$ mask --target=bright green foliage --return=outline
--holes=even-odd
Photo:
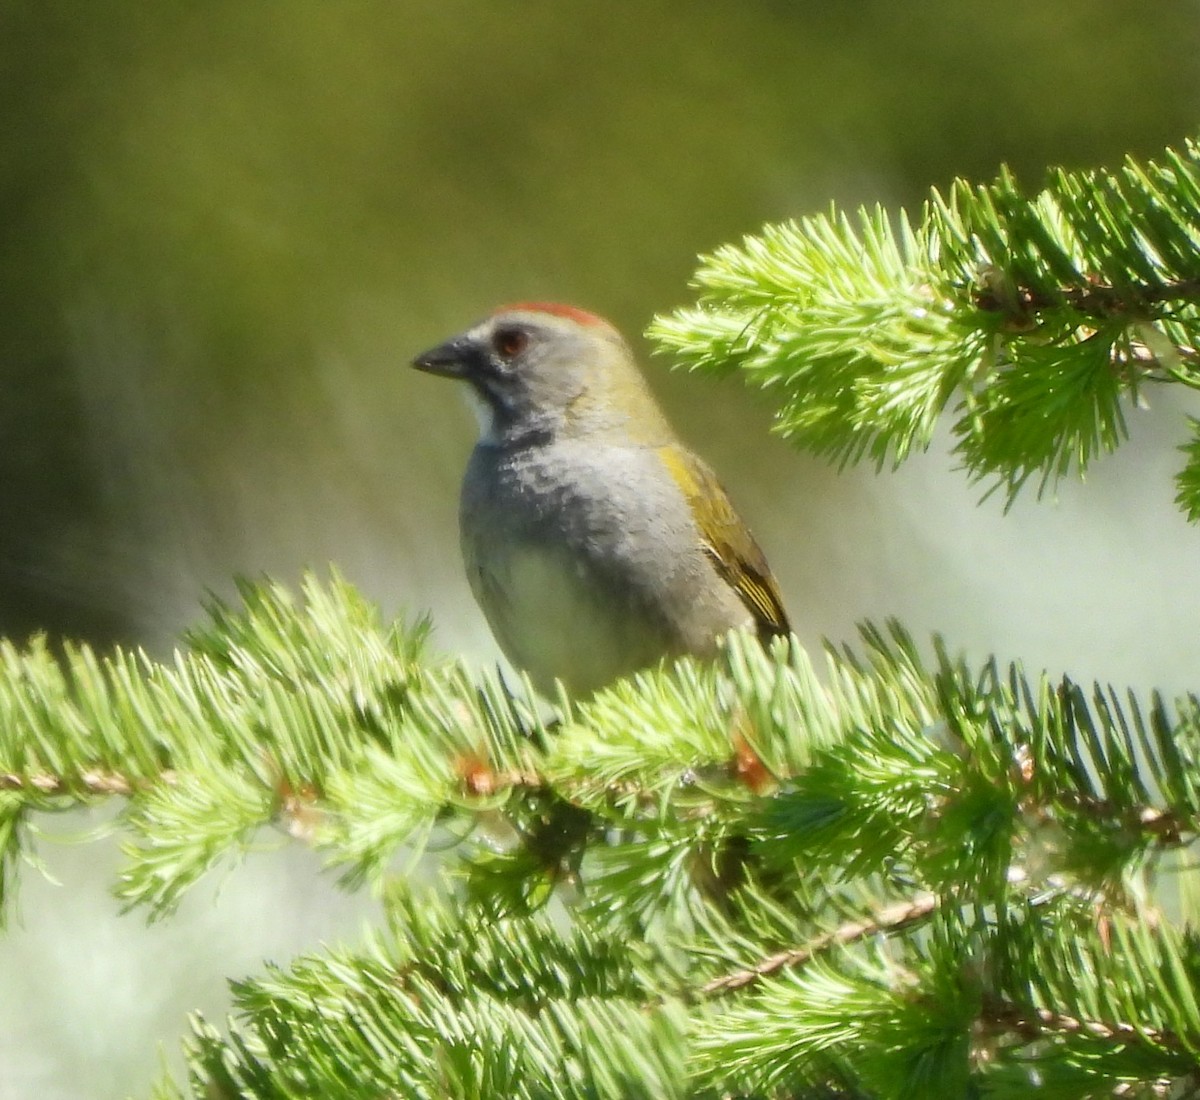
[[[340,952],[299,960],[287,973],[271,967],[263,978],[234,984],[235,1001],[244,1020],[227,1039],[198,1019],[189,1046],[194,1093],[221,1096],[361,1096],[562,1098],[637,1095],[671,1098],[687,1095],[684,1059],[686,1014],[678,1002],[645,1010],[653,989],[638,972],[652,954],[609,943],[581,931],[560,932],[543,913],[518,921],[489,921],[479,913],[459,914],[436,895],[414,896],[399,891],[391,903],[392,928],[355,954]]]
[[[1118,171],[1053,172],[1044,190],[1028,196],[1007,171],[988,187],[957,181],[945,196],[934,192],[915,220],[874,210],[812,217],[773,227],[706,258],[696,275],[699,305],[659,319],[651,329],[660,346],[690,367],[722,372],[738,369],[778,403],[776,430],[797,444],[845,463],[869,456],[879,463],[902,461],[913,448],[929,447],[937,420],[953,404],[956,450],[970,474],[1004,488],[1010,499],[1033,476],[1041,489],[1116,447],[1126,434],[1125,417],[1149,383],[1172,381],[1200,388],[1200,146],[1189,140],[1181,153],[1169,149],[1157,163],[1126,162]],[[1200,514],[1199,474],[1194,446],[1179,480],[1180,503],[1191,517]]]
[[[1105,1095],[1118,1083],[1200,1085],[1200,946],[1176,887],[1200,817],[1200,701],[1144,703],[987,665],[976,671],[938,649],[930,665],[899,628],[865,631],[858,651],[829,652],[819,668],[796,646],[735,637],[715,666],[688,661],[642,674],[550,719],[527,697],[423,656],[423,629],[386,628],[348,585],[307,581],[299,601],[278,586],[244,587],[242,608],[214,607],[211,623],[168,663],[126,653],[3,651],[0,762],[8,884],[32,813],[115,798],[129,859],[115,889],[128,904],[162,916],[203,873],[237,855],[272,823],[386,893],[391,926],[367,943],[235,983],[237,1017],[224,1031],[198,1020],[189,1046],[190,1084],[162,1084],[162,1096],[697,1097],[1019,1095],[1040,1080],[1061,1097]],[[420,894],[395,877],[432,837],[444,854],[440,875]]]
[[[327,589],[310,580],[300,604],[280,586],[243,586],[244,609],[213,606],[211,625],[169,662],[157,664],[141,653],[120,651],[102,659],[85,647],[67,649],[60,661],[39,643],[25,653],[0,644],[0,781],[7,863],[23,841],[23,811],[61,808],[119,794],[128,800],[124,824],[128,862],[117,892],[128,904],[147,904],[157,916],[170,910],[183,890],[219,861],[246,848],[261,827],[271,823],[332,849],[332,858],[347,864],[352,876],[376,877],[401,844],[420,845],[460,786],[452,768],[458,756],[477,751],[519,769],[524,760],[526,731],[514,704],[496,688],[505,710],[490,708],[487,688],[476,688],[459,666],[419,664],[427,628],[382,628],[376,610],[338,580]],[[411,796],[398,803],[391,798],[397,789]],[[11,883],[0,879],[0,897]]]

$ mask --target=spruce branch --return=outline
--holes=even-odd
[[[834,1087],[873,1099],[969,1085],[1016,1097],[1037,1077],[1076,1097],[1124,1083],[1195,1080],[1200,1064],[1200,941],[1173,924],[1163,895],[1168,859],[1194,843],[1200,818],[1200,699],[1140,699],[987,662],[975,668],[936,643],[927,654],[897,624],[864,628],[861,642],[812,657],[796,645],[732,636],[718,661],[665,664],[551,716],[521,691],[424,654],[421,628],[387,627],[347,584],[309,579],[298,597],[272,584],[245,587],[241,607],[216,606],[209,624],[165,662],[128,652],[0,650],[0,863],[10,887],[28,850],[31,814],[106,799],[122,807],[112,824],[127,851],[117,895],[159,917],[207,872],[233,859],[271,825],[323,851],[349,884],[392,890],[403,860],[435,845],[452,880],[432,899],[389,901],[396,936],[238,984],[238,1019],[224,1032],[199,1021],[190,1052],[194,1095],[385,1092],[521,1095],[560,1064],[571,1068],[550,1096],[624,1096],[648,1079],[662,1096],[755,1095]]]
[[[226,1036],[199,1019],[187,1051],[197,1095],[356,1095],[558,1097],[649,1095],[683,1098],[687,1093],[683,1059],[685,1018],[681,1004],[669,999],[648,1012],[643,1008],[654,951],[596,938],[584,929],[565,929],[542,912],[515,922],[464,910],[438,892],[411,892],[399,886],[389,896],[389,929],[374,936],[363,949],[303,958],[286,970],[272,966],[263,977],[233,986],[239,1018]]]
[[[879,465],[902,462],[912,450],[930,446],[937,422],[950,410],[956,453],[970,475],[1006,492],[1009,502],[1031,478],[1044,490],[1118,446],[1127,433],[1126,417],[1151,381],[1200,386],[1195,350],[1200,337],[1200,144],[1192,141],[1145,164],[1129,159],[1116,171],[1053,171],[1044,189],[1028,194],[1007,169],[986,187],[957,180],[945,194],[935,191],[917,215],[888,215],[879,208],[814,216],[772,227],[703,259],[694,279],[700,303],[656,320],[650,331],[660,348],[691,368],[723,373],[736,369],[776,401],[776,430],[799,445],[844,464],[869,457]],[[1191,518],[1200,513],[1195,447],[1188,446],[1189,463],[1178,479],[1180,503]]]

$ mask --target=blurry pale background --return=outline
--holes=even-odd
[[[843,203],[913,204],[955,175],[989,179],[1005,160],[1031,185],[1049,164],[1112,165],[1196,133],[1200,100],[1200,4],[1171,1],[1024,0],[995,4],[751,0],[619,3],[342,0],[67,3],[0,1],[0,631],[22,638],[32,631],[168,649],[210,590],[228,594],[236,573],[294,579],[302,568],[334,562],[389,613],[432,611],[440,647],[488,663],[497,656],[459,572],[455,521],[457,485],[474,429],[452,386],[408,371],[410,356],[508,299],[558,298],[599,310],[635,337],[655,313],[686,302],[696,255],[773,221]],[[1053,501],[1024,500],[1008,515],[953,473],[944,447],[894,473],[835,472],[769,438],[767,409],[736,386],[674,377],[656,360],[652,380],[681,430],[715,465],[768,551],[803,639],[851,639],[856,620],[896,614],[919,635],[940,630],[955,649],[1171,692],[1199,686],[1194,638],[1200,615],[1200,538],[1170,504],[1183,411],[1164,397],[1131,418],[1132,443]],[[119,918],[105,892],[117,860],[112,845],[78,849],[54,843],[103,819],[46,819],[42,854],[59,884],[26,873],[17,926],[0,940],[0,1100],[144,1094],[164,1040],[170,1058],[192,1007],[220,1015],[224,982],[327,939],[354,938],[372,903],[337,893],[311,854],[267,836],[268,852],[190,896],[179,918],[147,931],[139,914]]]

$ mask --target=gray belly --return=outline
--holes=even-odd
[[[506,548],[493,547],[486,565],[468,548],[467,572],[476,597],[503,652],[515,666],[528,673],[537,690],[552,694],[555,679],[561,680],[571,695],[583,696],[681,649],[666,622],[591,569],[584,559],[574,558],[562,551],[519,544]]]

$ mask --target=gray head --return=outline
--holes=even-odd
[[[547,303],[522,303],[503,307],[463,333],[415,358],[416,369],[466,382],[481,416],[481,442],[502,445],[559,437],[616,436],[651,445],[667,443],[673,437],[620,334],[610,323],[590,312],[570,306]]]

